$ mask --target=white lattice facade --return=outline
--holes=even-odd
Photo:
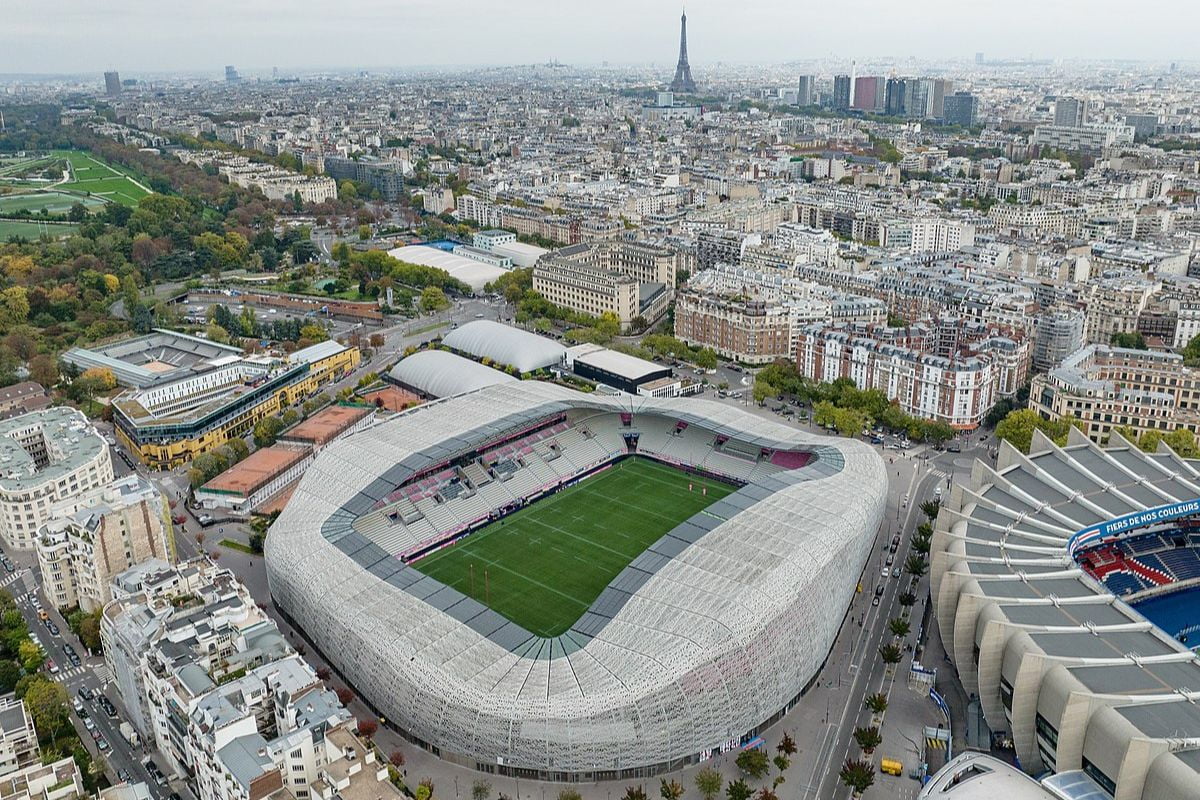
[[[427,405],[330,446],[314,462],[269,536],[266,561],[271,590],[276,602],[387,720],[447,757],[473,765],[535,771],[544,776],[600,779],[653,772],[699,758],[758,729],[779,715],[815,675],[832,644],[883,515],[887,482],[881,458],[861,443],[820,437],[708,401],[593,397],[539,382],[497,386]],[[751,482],[737,510],[659,566],[603,625],[583,633],[575,627],[559,638],[504,643],[477,618],[465,624],[435,594],[448,588],[414,572],[376,546],[379,555],[363,556],[373,545],[352,529],[358,497],[376,503],[393,488],[384,475],[393,465],[450,445],[461,450],[535,415],[596,411],[596,419],[617,420],[617,411],[664,426],[679,419],[760,448],[812,454],[810,463]]]

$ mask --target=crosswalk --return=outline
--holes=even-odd
[[[933,474],[944,480],[948,480],[951,476],[950,474],[944,471],[939,469],[933,468],[928,471]]]

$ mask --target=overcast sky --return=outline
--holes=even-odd
[[[0,0],[0,73],[74,73],[117,69],[133,75],[139,71],[218,71],[232,63],[246,72],[262,69],[532,63],[557,59],[565,63],[674,63],[677,45],[679,3],[655,0],[182,0]],[[990,55],[1076,58],[1195,59],[1200,2],[1193,0],[1025,0],[741,0],[692,0],[688,1],[690,61],[699,71],[720,61],[772,63],[823,57],[970,58],[978,49]]]

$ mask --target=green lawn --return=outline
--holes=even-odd
[[[75,232],[79,226],[73,224],[43,223],[6,219],[0,218],[0,243],[5,242],[12,236],[20,236],[33,240],[37,239],[44,233],[56,238],[69,235]]]
[[[474,598],[538,636],[554,637],[568,630],[619,572],[647,547],[684,520],[734,491],[736,487],[692,475],[643,458],[628,458],[613,467],[483,528],[460,542],[414,563],[414,568]]]
[[[76,192],[87,192],[121,204],[133,207],[150,192],[143,188],[144,182],[139,181],[125,169],[104,163],[87,152],[73,151],[55,151],[55,155],[68,160],[72,168],[72,180],[63,184],[63,188]]]
[[[76,202],[82,203],[87,209],[94,209],[104,205],[104,201],[96,197],[90,197],[63,192],[48,191],[46,192],[33,192],[21,194],[0,195],[0,213],[11,213],[22,209],[34,212],[39,212],[44,209],[53,214],[67,213]]]

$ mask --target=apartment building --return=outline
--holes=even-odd
[[[40,764],[41,756],[37,733],[32,718],[24,701],[11,693],[0,696],[0,776],[6,780],[13,773],[31,766]]]
[[[51,603],[58,608],[78,607],[87,613],[100,608],[110,599],[110,583],[113,577],[137,563],[150,559],[174,560],[168,506],[158,488],[134,472],[103,486],[94,488],[55,505],[38,533],[36,545],[43,592]]]
[[[781,358],[794,358],[793,320],[794,308],[777,299],[737,295],[712,294],[694,289],[683,289],[676,298],[674,335],[691,346],[708,347],[723,357],[749,364],[766,364]],[[811,304],[814,313],[806,317],[806,321],[827,316],[828,305]]]
[[[639,317],[652,322],[664,313],[673,295],[678,258],[677,254],[666,248],[640,243],[604,241],[563,248],[539,259],[533,272],[533,288],[552,303],[594,316],[609,313],[616,315],[624,329],[628,329],[634,319]]]
[[[900,329],[881,326],[815,324],[801,329],[797,338],[796,361],[801,375],[824,383],[847,377],[862,389],[879,389],[909,415],[946,423],[958,429],[975,429],[998,399],[1014,394],[1027,380],[1030,358],[1029,342],[1024,337],[958,320],[943,319],[931,324],[920,323]]]
[[[91,798],[84,787],[81,774],[74,758],[68,755],[49,764],[33,763],[25,767],[6,774],[0,780],[0,800],[77,800],[81,798]],[[139,783],[134,785],[144,792],[146,800],[150,798],[147,785]],[[99,798],[113,797],[113,789],[100,791]]]
[[[1161,282],[1135,277],[1121,276],[1102,279],[1089,285],[1085,301],[1085,341],[1089,343],[1109,344],[1114,334],[1136,332],[1138,321],[1153,297],[1161,291]]]
[[[0,536],[8,547],[18,550],[33,550],[38,532],[56,503],[112,481],[113,469],[108,446],[80,411],[67,407],[54,407],[0,421]]]
[[[1046,312],[1038,319],[1036,339],[1033,358],[1033,369],[1037,372],[1046,372],[1056,367],[1070,355],[1076,352],[1084,344],[1085,316],[1081,310],[1070,308],[1056,308]]]
[[[323,791],[349,777],[347,767],[336,765],[347,757],[347,747],[359,756],[362,751],[334,730],[348,731],[354,719],[252,599],[232,573],[203,558],[173,568],[162,562],[142,564],[115,578],[114,598],[104,609],[100,624],[106,659],[135,724],[147,734],[178,776],[193,782],[199,800],[254,800],[282,790],[296,800],[309,800],[314,783]]]
[[[1098,154],[1105,148],[1117,144],[1133,143],[1135,129],[1126,125],[1102,125],[1092,124],[1080,126],[1046,125],[1036,126],[1032,142],[1036,146],[1071,152],[1075,151]]]
[[[1104,344],[1089,344],[1068,357],[1060,366],[1043,375],[1034,376],[1030,394],[1030,406],[1048,419],[1072,417],[1082,421],[1084,432],[1095,441],[1103,442],[1113,427],[1128,426],[1139,432],[1153,431],[1166,432],[1182,427],[1200,434],[1200,370],[1183,366],[1183,357],[1174,353],[1117,348]]]

